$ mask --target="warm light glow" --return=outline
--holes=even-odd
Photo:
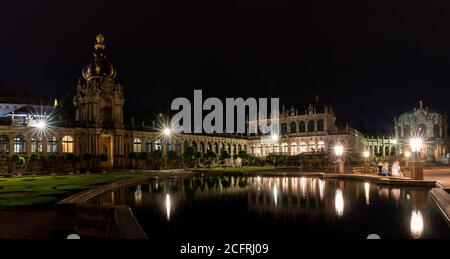
[[[272,133],[271,138],[273,142],[278,142],[279,140],[279,135],[275,134],[273,134]]]
[[[369,205],[370,205],[370,183],[366,183],[364,184],[365,192],[365,196],[366,204]]]
[[[391,139],[391,142],[390,140],[391,144],[396,145],[398,144],[398,140],[396,139]]]
[[[424,223],[422,213],[419,211],[415,210],[412,212],[410,228],[411,234],[413,237],[414,238],[419,238],[422,236],[424,228]]]
[[[166,208],[167,220],[170,221],[171,204],[171,202],[170,195],[168,194],[167,193],[166,198],[165,204]]]
[[[339,157],[343,155],[344,151],[344,149],[343,145],[339,144],[338,146],[337,144],[334,148],[335,155]]]
[[[338,217],[342,217],[344,213],[344,202],[342,190],[338,189],[336,190],[335,203],[335,207],[336,213]]]
[[[300,180],[300,182],[301,194],[304,199],[306,196],[306,179],[305,177],[301,177]]]
[[[410,139],[410,145],[413,153],[414,152],[419,152],[421,149],[423,144],[423,140],[420,138],[414,138]]]
[[[404,153],[405,157],[409,159],[411,156],[411,152],[407,151]]]
[[[276,208],[278,204],[278,190],[276,186],[276,184],[273,188],[273,196],[275,204]]]
[[[322,201],[324,200],[325,186],[325,181],[321,179],[319,179],[319,192],[320,200]]]
[[[366,159],[370,157],[370,152],[369,151],[365,151],[363,154],[364,158],[366,158]]]
[[[172,133],[172,130],[169,128],[164,128],[163,132],[166,137],[170,137]]]

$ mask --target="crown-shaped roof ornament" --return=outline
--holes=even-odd
[[[105,36],[104,38],[103,34],[100,34],[96,36],[96,40],[97,42],[95,46],[96,51],[98,49],[105,49],[104,40],[105,42]]]

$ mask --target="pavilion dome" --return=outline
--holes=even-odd
[[[117,74],[117,69],[110,63],[108,61],[106,57],[106,47],[104,43],[105,39],[103,35],[99,34],[96,38],[96,41],[94,55],[94,61],[85,67],[82,72],[83,77],[87,80],[90,80],[98,78],[108,78],[114,80]]]

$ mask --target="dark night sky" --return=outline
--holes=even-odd
[[[371,1],[333,1],[303,0],[299,1],[227,0],[184,1],[164,0],[142,1],[133,0],[121,1],[43,1],[2,0],[0,12],[0,90],[32,90],[54,97],[60,97],[75,87],[83,66],[91,62],[95,35],[100,32],[106,36],[109,59],[119,70],[118,82],[123,83],[128,104],[144,104],[153,100],[171,100],[177,96],[191,97],[194,89],[203,89],[206,96],[229,97],[280,97],[282,103],[295,104],[311,98],[314,93],[320,93],[323,101],[333,105],[342,116],[354,123],[362,120],[371,127],[386,128],[391,127],[393,117],[418,105],[420,99],[435,110],[449,113],[450,59],[450,3],[446,0],[408,1],[377,0]]]

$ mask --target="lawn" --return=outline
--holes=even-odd
[[[261,171],[272,171],[276,168],[273,166],[249,166],[251,167],[235,168],[214,168],[198,169],[200,170],[218,172],[237,173],[241,172],[248,173],[256,172]]]
[[[126,180],[143,176],[142,174],[126,172],[113,172],[115,173],[101,174],[77,175],[55,176],[49,176],[22,178],[0,178],[0,207],[10,207],[36,205],[51,204],[62,198],[81,191],[99,186],[108,183]]]

